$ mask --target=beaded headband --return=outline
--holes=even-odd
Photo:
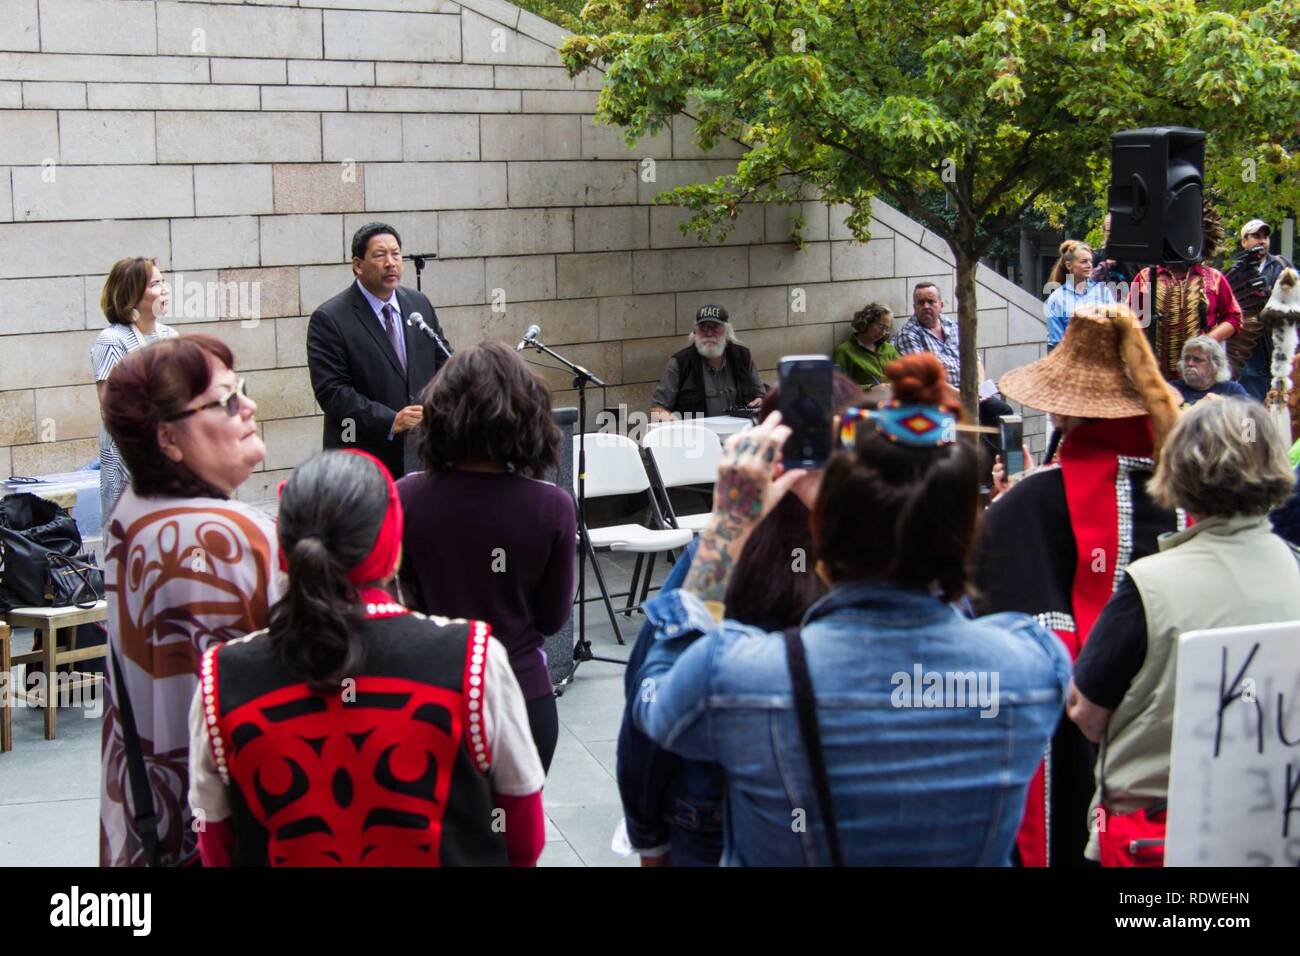
[[[889,441],[921,448],[936,448],[956,443],[958,426],[954,415],[934,405],[903,404],[896,402],[883,403],[875,410],[852,407],[845,410],[841,421],[840,440],[842,446],[854,447],[859,423],[870,424]]]

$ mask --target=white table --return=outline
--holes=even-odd
[[[720,439],[724,440],[731,435],[744,430],[752,426],[753,422],[747,418],[735,416],[712,416],[688,419],[693,423],[703,426],[717,434]],[[647,427],[652,430],[669,423],[665,422],[651,422]]]

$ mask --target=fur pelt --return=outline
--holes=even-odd
[[[1118,310],[1113,320],[1119,332],[1119,352],[1125,371],[1151,415],[1155,440],[1155,456],[1157,461],[1166,438],[1179,419],[1178,403],[1173,391],[1162,376],[1144,331],[1139,325],[1134,315],[1125,310]]]
[[[1300,433],[1297,406],[1300,402],[1300,390],[1297,386],[1295,365],[1300,323],[1300,277],[1294,269],[1285,269],[1279,277],[1259,317],[1263,329],[1272,336],[1273,348],[1271,367],[1271,387],[1265,402],[1271,411],[1276,409],[1280,427],[1289,416],[1293,442]]]

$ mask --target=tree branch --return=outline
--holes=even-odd
[[[1003,192],[1025,172],[1034,162],[1029,154],[1033,143],[1041,135],[1041,126],[1031,131],[1021,148],[1016,163],[986,192],[984,200],[975,206],[974,211],[977,219],[983,218],[997,196]]]
[[[1015,210],[1000,217],[985,227],[985,238],[983,242],[976,242],[977,255],[982,256],[991,247],[993,242],[1000,233],[1020,219],[1036,198],[1052,184],[1057,177],[1055,172],[1047,175],[1029,195]]]

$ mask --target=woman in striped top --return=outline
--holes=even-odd
[[[100,305],[110,325],[99,334],[89,353],[101,407],[108,377],[117,364],[129,353],[160,339],[177,336],[177,332],[157,319],[165,313],[169,303],[169,293],[154,259],[128,256],[114,264],[102,291]],[[99,436],[101,516],[105,526],[113,509],[130,481],[130,475],[111,437],[101,423]]]

